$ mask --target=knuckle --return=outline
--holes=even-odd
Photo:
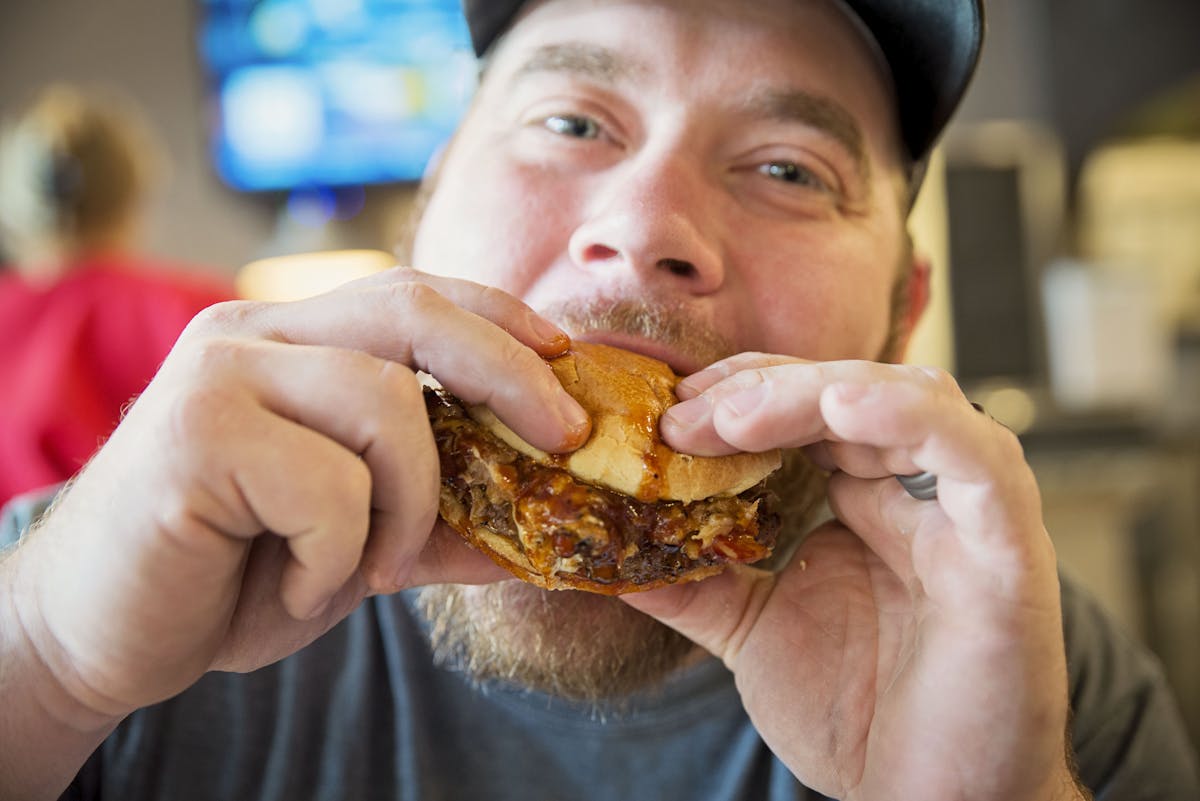
[[[531,390],[544,392],[551,389],[550,382],[558,386],[549,367],[535,352],[502,330],[497,329],[494,337],[489,338],[487,354],[481,353],[479,358],[469,360],[460,365],[459,379],[478,390],[484,402],[502,398],[515,398],[518,394]]]
[[[259,302],[243,300],[231,300],[212,305],[199,312],[192,320],[185,330],[185,335],[193,336],[198,335],[207,336],[244,330],[249,327],[249,322],[262,308],[265,304]]]
[[[548,371],[545,362],[534,351],[517,340],[509,336],[504,336],[497,339],[500,349],[499,357],[511,363],[518,369],[545,375]]]
[[[313,541],[313,546],[325,553],[330,566],[335,561],[341,564],[357,564],[361,543],[365,540],[370,520],[372,478],[369,469],[361,459],[329,460],[322,465],[310,464],[311,473],[303,485],[310,490],[305,497],[283,513],[296,529],[308,528],[320,533]]]
[[[160,393],[182,396],[198,394],[203,397],[232,391],[232,386],[236,383],[237,365],[244,342],[222,337],[206,337],[177,345],[168,356],[153,383]]]
[[[393,449],[403,442],[409,449],[414,439],[414,431],[429,430],[422,385],[413,371],[401,364],[389,361],[377,361],[374,367],[378,380],[373,384],[376,388],[372,404],[374,408],[363,417],[361,434],[365,442],[381,443],[384,448]],[[424,453],[405,453],[405,459],[416,465],[425,457]],[[428,437],[429,447],[433,448],[431,432]],[[420,441],[422,437],[418,433],[415,441]]]
[[[386,271],[385,275],[391,280],[404,282],[419,281],[426,275],[410,265],[404,264],[399,264]]]
[[[419,395],[419,386],[414,371],[402,364],[391,360],[374,359],[374,368],[382,391],[387,398],[397,397],[403,399],[408,399]]]
[[[248,396],[237,377],[236,363],[245,344],[237,340],[218,337],[209,337],[190,343],[172,367],[172,379],[158,385],[160,397],[167,399],[166,414],[168,436],[176,443],[185,443],[189,453],[207,454],[216,440],[230,431]]]
[[[362,379],[376,376],[380,371],[380,365],[387,361],[366,351],[349,348],[328,347],[317,350],[336,373],[341,374],[348,380],[362,381]],[[364,381],[362,386],[369,387],[373,384]]]
[[[962,392],[957,381],[949,371],[944,368],[936,366],[926,366],[917,369],[930,379],[934,388],[940,392],[945,393],[957,399],[962,397]]]
[[[445,304],[449,302],[437,290],[430,286],[417,280],[395,282],[387,286],[385,291],[386,303],[391,306],[397,306],[403,309],[412,309]]]
[[[528,307],[508,293],[495,287],[487,286],[481,286],[478,301],[480,314],[490,319],[503,318],[528,312]]]
[[[532,350],[511,337],[505,336],[499,342],[500,351],[498,356],[507,367],[511,374],[518,377],[519,382],[523,388],[531,385],[542,392],[556,394],[562,390],[561,385],[545,362]]]
[[[208,446],[222,437],[235,413],[236,401],[233,393],[222,385],[205,383],[191,388],[179,395],[170,407],[168,429],[171,439],[178,447],[187,448],[187,453],[202,455],[208,451]]]
[[[225,337],[210,336],[195,341],[187,351],[187,359],[190,363],[189,369],[195,373],[209,376],[226,372],[237,359],[239,350],[244,346],[241,342]]]
[[[209,528],[197,513],[197,509],[204,507],[197,497],[192,485],[170,485],[167,491],[161,492],[154,506],[154,520],[157,530],[184,541],[191,541],[204,536],[209,532]]]
[[[414,372],[402,364],[387,360],[376,360],[372,367],[375,377],[373,399],[374,412],[363,422],[371,428],[367,433],[368,438],[373,440],[385,436],[396,422],[400,422],[405,428],[415,420],[424,422],[426,417],[421,385]]]
[[[354,531],[360,531],[364,539],[369,522],[373,477],[367,464],[362,459],[352,459],[346,469],[336,470],[331,478],[332,497],[344,499],[346,508],[343,512],[345,519]]]
[[[829,362],[817,362],[813,367],[817,380],[821,386],[827,386],[837,381],[836,375]]]
[[[1023,444],[1015,433],[1006,427],[989,420],[989,425],[999,430],[998,435],[999,446],[1002,457],[1013,462],[1026,463]]]

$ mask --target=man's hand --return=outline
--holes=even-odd
[[[951,378],[940,371],[864,362],[813,363],[746,353],[715,365],[680,384],[681,403],[663,417],[662,434],[679,451],[704,454],[800,447],[831,474],[828,499],[837,519],[814,532],[779,574],[740,567],[708,581],[625,597],[628,602],[689,636],[725,661],[734,673],[746,708],[765,741],[805,784],[833,797],[856,799],[1042,799],[1076,797],[1066,759],[1067,680],[1055,556],[1041,519],[1039,492],[1015,435],[971,407]],[[893,477],[928,470],[939,476],[937,501],[913,500]]]
[[[532,443],[551,452],[578,446],[586,437],[589,421],[542,360],[567,348],[569,339],[514,298],[491,288],[397,269],[303,302],[280,304],[237,302],[216,306],[193,322],[121,425],[34,535],[0,564],[4,601],[0,605],[6,717],[15,697],[28,700],[29,729],[12,720],[0,730],[4,767],[19,764],[21,733],[36,743],[31,717],[46,712],[67,730],[103,732],[131,710],[171,696],[211,669],[250,670],[284,657],[329,629],[369,595],[430,582],[480,582],[508,576],[436,523],[440,469],[416,371],[427,371],[465,402],[486,404]]]

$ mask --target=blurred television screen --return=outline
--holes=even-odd
[[[429,159],[450,135],[474,90],[476,65],[458,0],[202,0],[198,47],[209,78],[210,140],[214,162],[221,177],[235,188],[250,191],[349,186],[419,179]]]

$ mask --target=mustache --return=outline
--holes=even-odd
[[[568,300],[537,308],[538,313],[556,323],[575,338],[593,333],[618,333],[662,343],[700,364],[708,365],[741,351],[732,341],[717,331],[706,321],[700,320],[681,303],[642,298],[583,299]]]

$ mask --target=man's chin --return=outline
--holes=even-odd
[[[498,680],[594,704],[622,698],[653,687],[693,658],[699,648],[676,632],[615,598],[576,591],[545,591],[516,579],[483,586],[443,585],[425,587],[418,596],[422,611],[431,624],[431,638],[437,663],[461,670],[479,681]],[[784,565],[802,538],[824,514],[825,476],[799,451],[785,451],[783,467],[768,479],[768,486],[779,496],[782,531],[774,556],[759,565],[775,571]]]
[[[420,608],[430,622],[435,659],[439,664],[461,670],[477,681],[503,681],[566,698],[596,704],[622,698],[655,686],[690,659],[697,647],[683,636],[614,598],[575,591],[546,591],[526,583],[514,580],[481,586],[439,585],[424,588],[419,595]]]

